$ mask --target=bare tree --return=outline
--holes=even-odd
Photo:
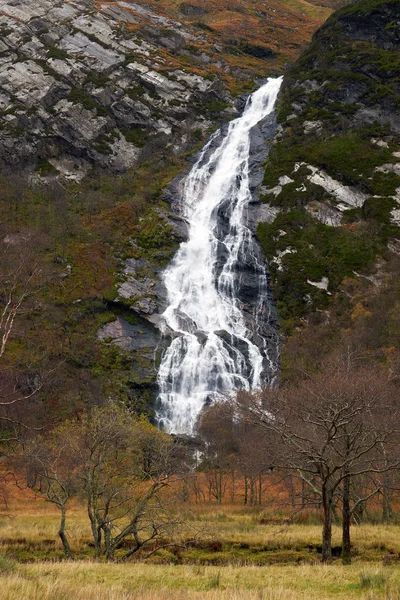
[[[1,294],[0,317],[0,360],[4,356],[10,336],[14,329],[16,317],[20,314],[28,299],[37,292],[43,281],[43,269],[29,244],[30,234],[7,234],[3,233],[3,238],[0,242],[0,259],[1,263],[0,286]]]
[[[370,366],[355,368],[353,364],[341,360],[328,368],[324,373],[300,382],[296,388],[288,386],[278,390],[267,390],[255,396],[244,394],[239,395],[237,404],[246,417],[260,426],[270,435],[274,435],[276,444],[279,448],[277,467],[295,472],[321,499],[323,511],[322,559],[325,563],[332,558],[332,512],[336,498],[341,497],[343,505],[343,558],[346,563],[350,560],[350,528],[351,514],[349,485],[354,478],[366,473],[379,473],[395,468],[398,463],[396,444],[398,440],[397,411],[392,401],[396,388],[383,371]],[[384,462],[382,447],[390,457],[390,463]]]
[[[14,468],[18,472],[25,470],[27,486],[33,490],[36,494],[59,508],[61,514],[58,534],[61,540],[66,558],[72,559],[72,551],[66,533],[66,518],[68,505],[71,499],[78,494],[78,466],[73,455],[71,455],[69,440],[64,438],[63,429],[57,428],[47,437],[39,436],[31,439],[19,446],[13,460]]]
[[[172,441],[145,421],[136,420],[129,412],[114,405],[103,408],[92,410],[88,419],[83,421],[78,430],[77,448],[83,458],[82,479],[82,487],[86,494],[88,511],[91,524],[96,553],[103,552],[108,560],[114,560],[115,552],[123,545],[129,548],[122,558],[126,558],[151,545],[156,549],[166,534],[173,518],[169,514],[159,492],[169,485],[171,477]],[[103,549],[101,545],[102,535],[104,542]]]
[[[263,500],[263,476],[270,471],[273,463],[273,449],[270,444],[268,439],[260,428],[252,423],[244,421],[236,420],[235,427],[235,437],[237,440],[237,467],[244,480],[244,504],[248,504],[252,506],[261,505]]]
[[[237,447],[234,438],[234,424],[233,417],[234,415],[232,407],[229,403],[219,403],[210,407],[201,414],[197,430],[201,441],[202,453],[202,460],[199,468],[205,475],[207,480],[209,492],[209,502],[213,498],[216,500],[217,504],[221,504],[225,495],[232,470],[235,466]]]
[[[39,394],[51,377],[53,370],[50,366],[48,358],[37,346],[33,349],[29,340],[29,328],[25,326],[34,310],[37,299],[50,277],[50,271],[41,258],[42,238],[34,233],[21,231],[13,233],[4,228],[0,228],[0,422],[3,433],[3,439],[13,439],[18,437],[21,424],[28,422],[28,406],[34,403]],[[19,407],[23,405],[23,410]]]

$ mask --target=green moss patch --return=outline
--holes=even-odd
[[[126,140],[131,143],[138,147],[144,146],[148,138],[148,134],[145,129],[139,127],[135,127],[128,130],[128,129],[123,130],[123,133]]]
[[[68,99],[75,104],[81,104],[86,110],[96,111],[98,115],[107,115],[108,113],[107,109],[103,106],[96,100],[90,95],[83,90],[78,88],[73,88],[69,94]]]

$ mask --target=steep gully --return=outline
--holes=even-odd
[[[273,310],[263,258],[249,226],[248,211],[252,198],[250,171],[250,149],[252,128],[272,114],[282,79],[271,79],[249,97],[242,116],[231,122],[225,134],[220,131],[215,132],[204,148],[186,180],[181,201],[181,214],[188,224],[188,240],[183,242],[171,263],[164,273],[164,282],[167,292],[167,307],[162,316],[160,327],[164,336],[172,339],[163,354],[158,373],[159,395],[156,414],[157,421],[167,432],[191,434],[203,406],[241,390],[254,390],[273,381],[276,376],[278,365],[278,338],[274,324],[276,317]]]

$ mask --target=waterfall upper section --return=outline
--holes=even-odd
[[[232,395],[239,390],[255,390],[272,382],[278,371],[278,339],[275,309],[272,302],[264,259],[248,223],[248,209],[252,199],[250,168],[251,131],[258,123],[273,113],[282,78],[271,79],[249,97],[242,116],[230,123],[225,134],[218,131],[213,134],[186,178],[181,201],[181,215],[188,223],[188,240],[182,243],[173,260],[164,273],[164,281],[167,292],[167,308],[163,314],[160,326],[164,336],[171,337],[171,343],[163,353],[158,373],[159,394],[156,417],[160,425],[168,432],[191,434],[198,416],[204,405]]]

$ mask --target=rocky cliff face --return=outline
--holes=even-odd
[[[13,168],[33,170],[43,176],[61,174],[65,180],[80,181],[93,167],[118,173],[126,171],[162,148],[171,155],[178,155],[191,149],[221,117],[227,119],[236,113],[229,90],[238,92],[250,83],[248,79],[279,71],[286,60],[294,55],[330,9],[315,9],[316,18],[292,11],[278,2],[260,12],[258,5],[251,8],[233,3],[212,8],[183,2],[177,7],[169,5],[167,1],[144,4],[120,1],[95,3],[91,0],[39,0],[33,3],[28,0],[0,0],[0,163]],[[278,43],[282,36],[290,36],[290,44]]]
[[[263,199],[273,217],[258,226],[258,234],[271,267],[275,291],[280,304],[280,313],[288,332],[298,320],[315,310],[326,308],[339,289],[344,277],[354,277],[373,263],[378,254],[383,255],[388,251],[397,251],[400,207],[400,5],[397,1],[370,0],[353,4],[334,14],[315,36],[311,46],[288,72],[278,109],[279,131],[264,176]]]
[[[219,81],[183,71],[162,55],[165,50],[189,42],[201,42],[204,36],[188,31],[179,23],[156,15],[149,10],[133,3],[117,3],[104,5],[101,13],[92,3],[81,0],[72,2],[41,0],[34,3],[24,0],[9,2],[2,0],[0,4],[0,106],[1,110],[0,133],[0,160],[4,164],[19,168],[36,165],[36,170],[43,175],[58,171],[67,179],[80,180],[92,166],[118,172],[134,167],[140,157],[149,156],[155,147],[166,147],[171,154],[178,154],[189,148],[211,125],[210,115],[218,102],[223,106],[232,99]],[[139,33],[132,32],[129,27],[145,17],[154,26]]]
[[[153,385],[158,358],[161,354],[164,344],[170,344],[169,339],[162,340],[158,327],[161,315],[166,307],[166,291],[162,281],[162,268],[156,259],[144,256],[138,258],[127,258],[121,268],[115,303],[129,308],[131,322],[119,314],[115,320],[104,325],[98,332],[98,339],[115,345],[131,355],[134,360],[146,358],[146,368],[138,368],[136,378]],[[253,200],[249,207],[247,217],[251,228],[255,233],[258,221],[264,216],[264,207],[258,195],[258,189],[263,177],[263,165],[267,156],[270,142],[276,132],[276,124],[275,115],[270,115],[251,131],[250,162],[250,184],[253,196]],[[177,244],[187,239],[187,226],[180,213],[184,181],[190,166],[163,190],[162,198],[167,203],[165,207],[157,211],[160,218],[172,233]],[[244,315],[250,331],[254,330],[254,302],[259,294],[259,274],[252,264],[245,263],[240,265],[240,287],[236,290]],[[256,335],[257,343],[262,343],[264,339],[269,339],[271,356],[276,350],[276,343],[278,324],[274,301],[269,292],[266,302],[266,310],[261,339]],[[227,225],[225,212],[221,210],[219,216],[219,226],[223,232]],[[256,245],[253,250],[259,263],[263,261],[262,250]],[[217,137],[208,150],[211,154],[221,142],[221,137]],[[217,269],[223,268],[226,258],[221,254],[217,263]],[[221,133],[225,135],[227,127],[221,127]],[[279,361],[274,355],[274,363]]]

